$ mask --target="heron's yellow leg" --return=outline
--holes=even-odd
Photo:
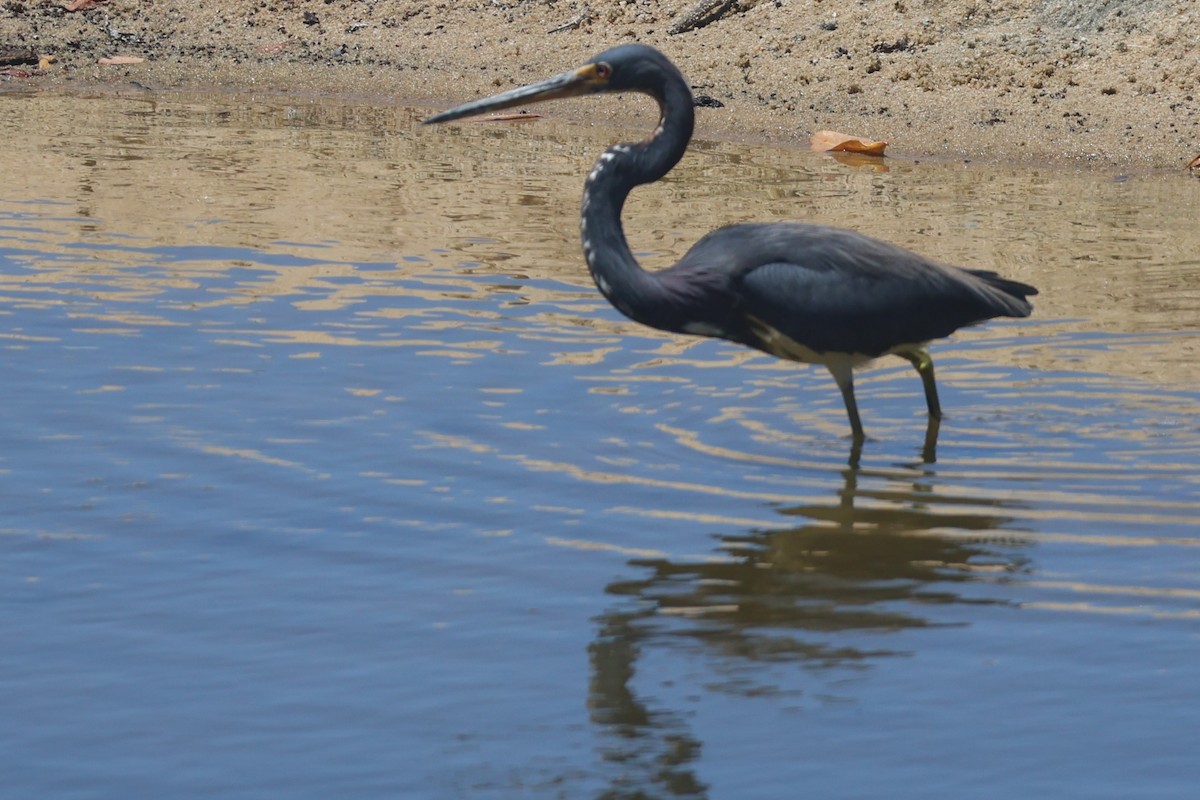
[[[922,380],[929,414],[933,419],[940,419],[942,415],[935,379],[934,368],[931,356],[925,348],[921,347],[908,351],[898,352],[899,355],[912,363]]]

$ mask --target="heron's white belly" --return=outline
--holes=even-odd
[[[859,353],[834,351],[818,352],[807,346],[794,340],[768,324],[753,317],[748,317],[752,328],[768,352],[780,358],[808,364],[818,364],[833,367],[856,369],[884,355],[902,355],[923,349],[924,343],[902,344],[894,346],[878,356]]]

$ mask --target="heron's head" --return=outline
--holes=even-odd
[[[677,69],[661,52],[650,46],[638,44],[626,44],[604,51],[580,67],[542,81],[464,104],[426,119],[424,125],[451,121],[492,111],[496,111],[548,100],[609,92],[642,92],[660,99],[663,87],[673,79],[682,80]]]

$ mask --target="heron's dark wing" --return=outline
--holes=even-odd
[[[997,285],[986,277],[935,262],[898,246],[842,229],[796,223],[730,226],[705,237],[680,261],[683,266],[705,269],[723,263],[730,293],[737,298],[738,313],[750,316],[816,352],[845,352],[876,356],[902,344],[917,344],[948,335],[959,328],[998,316],[1027,316],[1031,308],[1018,291],[1007,291],[1023,284]]]

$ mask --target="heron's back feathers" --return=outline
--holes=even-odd
[[[673,286],[707,287],[713,319],[704,320],[733,334],[727,337],[754,344],[750,330],[764,324],[815,352],[843,352],[875,357],[902,345],[918,344],[949,335],[957,329],[999,316],[1026,317],[1032,309],[1026,297],[1037,293],[1033,287],[984,271],[969,271],[928,259],[904,248],[848,230],[804,223],[772,223],[727,226],[701,239],[676,266],[659,274]],[[710,291],[719,284],[723,292]],[[687,300],[695,308],[696,297]]]

